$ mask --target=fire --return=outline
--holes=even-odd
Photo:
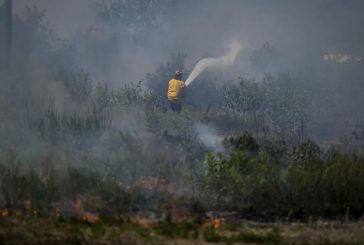
[[[84,212],[83,217],[82,215],[82,220],[87,222],[90,223],[94,223],[98,221],[99,219],[100,218],[96,215],[89,212]]]
[[[0,216],[4,218],[8,217],[9,215],[9,210],[5,208],[4,209],[0,209]]]
[[[90,223],[94,223],[98,221],[99,219],[99,217],[97,215],[93,214],[90,212],[85,211],[83,205],[82,198],[81,196],[77,196],[76,201],[74,207],[76,214],[82,217],[82,220]]]
[[[212,227],[216,229],[220,228],[222,224],[222,221],[219,219],[214,219],[214,220],[207,222],[204,224],[203,223],[203,227],[207,228],[208,227]]]
[[[220,227],[222,223],[220,219],[214,219],[212,222],[212,226],[216,229]]]
[[[139,217],[134,217],[136,218],[132,221],[135,223],[141,226],[142,227],[147,228],[151,228],[152,226],[151,222],[147,219]]]
[[[61,210],[58,208],[55,209],[55,214],[56,218],[60,218],[61,216]]]

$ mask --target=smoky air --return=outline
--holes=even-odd
[[[137,224],[141,237],[165,236],[169,239],[197,237],[209,241],[249,242],[252,236],[256,241],[273,243],[290,241],[286,228],[280,233],[273,226],[263,232],[238,230],[236,234],[224,233],[224,224],[240,223],[250,219],[256,222],[284,220],[290,222],[313,219],[338,220],[340,224],[357,221],[363,214],[364,173],[363,169],[364,123],[364,90],[363,1],[320,0],[316,1],[208,0],[0,0],[0,220],[32,219],[60,221],[110,225],[105,217],[130,225]],[[0,222],[0,239],[4,236],[15,244],[17,235],[19,244],[27,244],[25,234],[32,234],[33,225],[13,221],[20,227],[10,234],[5,223]],[[96,234],[72,237],[76,242],[85,243],[88,237],[101,238]],[[332,242],[364,239],[359,233]],[[104,232],[106,241],[110,241],[112,232]],[[125,232],[117,225],[117,235]]]

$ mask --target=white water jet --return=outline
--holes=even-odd
[[[217,58],[205,58],[201,60],[197,63],[185,82],[186,86],[187,86],[192,82],[194,81],[197,76],[207,68],[209,67],[216,66],[229,66],[233,64],[237,56],[242,49],[243,45],[239,42],[234,42],[230,45],[230,49],[229,52],[225,55],[221,57]]]

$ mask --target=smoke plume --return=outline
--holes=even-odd
[[[208,149],[215,152],[222,152],[224,149],[222,142],[223,141],[223,137],[219,136],[216,131],[216,129],[214,129],[212,125],[208,125],[200,122],[194,124],[194,130],[197,134],[198,137],[201,141],[206,147]]]

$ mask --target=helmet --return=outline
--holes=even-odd
[[[182,69],[177,69],[175,73],[176,76],[181,76],[183,73]]]

